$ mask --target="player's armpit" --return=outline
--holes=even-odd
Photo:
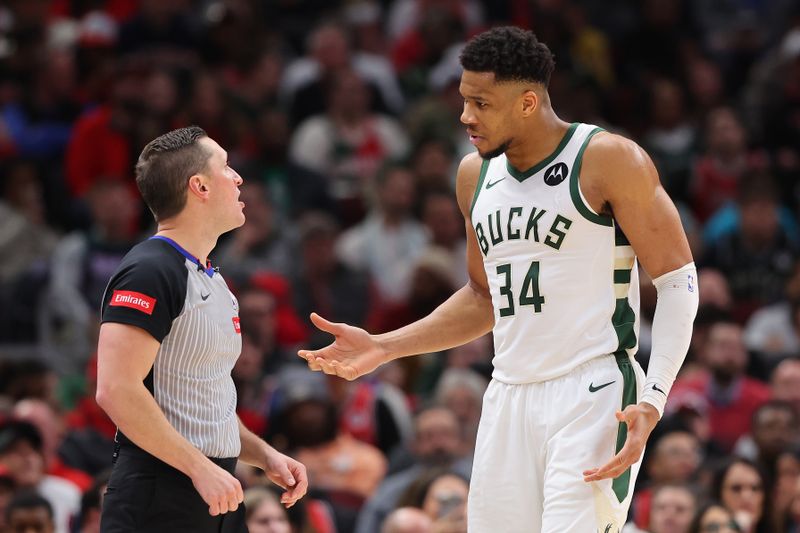
[[[660,183],[656,169],[647,153],[633,141],[611,133],[600,133],[592,139],[585,152],[580,178],[581,189],[592,207],[599,211],[604,209],[609,210],[631,244],[639,260],[652,279],[690,263],[692,256],[677,210]]]

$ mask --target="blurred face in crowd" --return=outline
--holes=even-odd
[[[247,520],[248,529],[250,533],[291,533],[291,527],[286,512],[276,499],[272,498],[264,498],[252,512],[250,517]]]
[[[720,382],[726,384],[742,373],[747,363],[747,354],[743,342],[741,327],[733,323],[718,323],[711,326],[709,331],[704,354],[706,364],[716,379]]]
[[[332,71],[340,69],[344,67],[349,63],[350,53],[346,35],[338,28],[334,26],[325,26],[315,31],[311,38],[311,52],[314,58],[319,64],[323,71]]]
[[[763,512],[765,490],[762,479],[756,470],[744,463],[735,463],[728,471],[723,481],[721,491],[721,502],[735,517],[739,513],[748,514],[753,524],[759,520]]]
[[[239,199],[246,206],[247,214],[247,219],[242,230],[248,232],[248,242],[252,244],[256,244],[264,242],[269,238],[273,230],[274,222],[274,212],[272,204],[269,202],[264,186],[254,182],[241,185]]]
[[[419,414],[416,421],[416,428],[415,453],[423,462],[434,464],[445,464],[458,457],[462,450],[462,445],[458,423],[454,414],[447,409],[433,408]]]
[[[412,173],[408,170],[403,168],[396,168],[390,170],[383,183],[380,190],[380,197],[382,208],[386,214],[392,217],[402,217],[409,213],[412,207],[415,195],[414,180]]]
[[[700,523],[700,533],[738,533],[740,530],[734,521],[731,513],[725,508],[718,506],[712,506],[704,513]]]
[[[99,229],[105,239],[115,241],[127,239],[130,235],[133,221],[137,214],[138,201],[132,197],[131,191],[125,183],[116,179],[95,184],[90,191],[88,197],[94,225]]]
[[[652,478],[659,482],[677,482],[689,480],[699,466],[701,458],[700,448],[698,440],[694,435],[683,431],[675,431],[665,435],[655,443],[654,455],[649,465],[649,472]]]
[[[750,242],[763,245],[770,244],[773,240],[778,229],[778,216],[777,203],[773,199],[765,198],[754,198],[749,201],[740,205],[741,229],[743,234]]]
[[[257,348],[263,351],[270,349],[274,346],[275,339],[276,321],[275,313],[276,305],[275,298],[268,292],[256,289],[245,291],[239,298],[241,325],[242,330],[248,332]]]
[[[649,533],[686,533],[693,517],[695,510],[695,500],[690,491],[683,487],[667,486],[656,491],[651,504],[650,523]]]
[[[264,355],[249,335],[242,335],[242,347],[240,355],[235,364],[231,373],[233,378],[244,381],[250,381],[261,377]]]
[[[702,294],[700,297],[700,305],[712,305],[720,309],[730,309],[732,304],[732,299],[729,285],[727,279],[720,271],[710,268],[703,268],[698,273],[698,285],[703,287]]]
[[[358,121],[367,115],[370,107],[370,96],[368,88],[362,79],[353,71],[346,70],[340,72],[335,76],[330,93],[329,108],[332,115],[347,122]]]
[[[761,454],[766,457],[775,457],[781,452],[788,449],[790,444],[797,440],[797,423],[796,416],[789,407],[768,406],[759,410],[755,418],[752,430],[753,436]]]
[[[746,147],[745,131],[740,121],[733,110],[727,107],[721,107],[710,112],[707,122],[707,142],[710,151],[728,157],[741,153]]]
[[[773,372],[771,380],[771,385],[772,397],[777,400],[785,401],[795,406],[795,409],[800,409],[800,361],[788,359],[780,363]]]
[[[677,126],[683,118],[683,96],[679,86],[671,81],[662,80],[654,84],[652,95],[652,113],[655,124],[659,127],[666,128],[672,128]]]
[[[13,409],[13,415],[18,418],[32,423],[38,430],[42,437],[44,454],[45,458],[49,461],[56,457],[58,449],[66,433],[66,429],[63,420],[48,403],[43,400],[37,399],[25,399],[16,403]]]
[[[432,140],[426,142],[419,147],[414,155],[413,162],[413,169],[419,184],[424,187],[447,189],[450,185],[451,177],[451,171],[453,163],[453,156],[442,142]],[[461,101],[459,98],[459,106]]]
[[[32,487],[37,485],[41,480],[44,474],[44,459],[42,455],[31,443],[26,440],[18,440],[17,442],[9,446],[7,450],[0,455],[0,462],[7,470],[18,486],[25,487]]]
[[[447,247],[462,240],[464,235],[464,230],[463,219],[454,198],[441,194],[432,194],[426,198],[423,210],[423,222],[430,231],[434,243]]]
[[[466,511],[466,506],[468,490],[468,486],[467,482],[458,476],[447,474],[436,479],[431,485],[423,501],[422,508],[431,518],[435,519],[450,515],[461,514],[463,515]]]
[[[53,533],[55,529],[53,521],[45,507],[34,507],[30,508],[18,508],[12,511],[8,524],[8,533]]]

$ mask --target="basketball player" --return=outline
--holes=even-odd
[[[554,64],[550,50],[530,32],[503,26],[473,37],[461,54],[462,121],[478,153],[464,157],[457,174],[457,197],[467,225],[469,282],[430,315],[399,330],[373,336],[363,330],[311,315],[315,326],[336,336],[334,343],[322,349],[298,351],[311,368],[352,380],[373,370],[382,363],[409,355],[444,350],[494,331],[493,379],[485,394],[475,453],[468,508],[469,532],[617,533],[624,523],[645,442],[663,412],[665,400],[687,351],[698,300],[695,268],[676,209],[662,187],[650,158],[632,141],[587,124],[567,124],[552,110],[547,87]],[[658,291],[649,373],[646,377],[632,356],[638,346],[638,262],[652,278]]]

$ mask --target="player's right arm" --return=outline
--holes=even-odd
[[[171,425],[151,394],[144,385],[144,381],[154,363],[160,344],[150,333],[136,326],[121,323],[107,322],[100,327],[98,350],[98,380],[96,398],[98,403],[108,414],[124,435],[145,451],[189,476],[198,492],[209,507],[209,514],[214,515],[235,510],[243,498],[242,488],[238,480],[208,459]]]
[[[299,350],[298,355],[306,360],[312,370],[319,370],[351,380],[370,372],[382,364],[401,357],[444,350],[466,343],[491,331],[494,324],[494,313],[480,249],[471,223],[470,210],[481,167],[481,160],[476,152],[466,156],[460,163],[457,176],[457,195],[459,206],[465,219],[467,250],[468,283],[427,316],[405,327],[379,335],[371,335],[361,328],[328,321],[316,314],[311,315],[312,322],[320,329],[334,335],[335,341],[326,347],[318,350]]]

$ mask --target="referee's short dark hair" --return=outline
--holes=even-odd
[[[181,212],[185,205],[189,178],[205,169],[210,154],[196,141],[208,135],[203,129],[196,125],[171,131],[158,137],[147,144],[141,152],[136,165],[136,182],[144,200],[158,222],[175,216]]]

